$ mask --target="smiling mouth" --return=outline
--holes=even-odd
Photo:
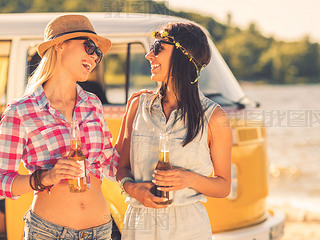
[[[152,64],[151,66],[151,70],[153,70],[159,67],[161,65],[159,64]]]
[[[86,62],[83,62],[82,64],[87,70],[88,71],[90,72],[91,67],[92,67],[90,63]]]

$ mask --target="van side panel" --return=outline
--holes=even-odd
[[[208,202],[204,204],[207,209],[213,233],[223,232],[223,231],[245,227],[264,221],[266,218],[266,210],[265,203],[268,192],[267,165],[265,141],[261,143],[251,144],[239,146],[233,146],[232,153],[232,163],[236,165],[238,173],[238,183],[237,198],[233,200],[230,200],[226,198],[220,199],[207,197]]]

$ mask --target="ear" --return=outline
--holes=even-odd
[[[55,49],[58,54],[61,54],[63,52],[64,46],[63,41],[62,43],[56,44],[54,46]]]

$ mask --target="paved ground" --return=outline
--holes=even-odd
[[[282,211],[286,214],[286,220],[285,224],[284,235],[281,240],[320,240],[320,214],[309,211],[304,210],[295,208],[288,206],[272,206],[273,209],[278,209]]]
[[[286,223],[285,229],[285,233],[282,239],[280,240],[320,240],[320,222],[294,222],[290,221]]]

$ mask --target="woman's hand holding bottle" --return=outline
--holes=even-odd
[[[155,170],[153,176],[154,180],[152,180],[153,183],[159,186],[171,186],[169,187],[158,187],[158,190],[163,191],[175,191],[183,189],[188,187],[192,187],[195,182],[195,178],[194,177],[196,174],[189,171],[183,168],[174,168],[170,170]]]
[[[43,173],[42,181],[40,182],[46,186],[54,185],[59,183],[61,180],[68,179],[76,179],[80,177],[78,176],[82,173],[80,164],[75,161],[71,159],[61,158],[63,159],[59,159],[53,168],[53,169]]]
[[[165,202],[169,200],[167,198],[157,197],[151,192],[151,189],[153,189],[155,185],[153,183],[149,182],[138,183],[126,182],[124,186],[124,187],[129,195],[134,198],[141,203],[146,207],[155,208],[163,208],[168,206],[166,205],[160,205],[155,202]]]

